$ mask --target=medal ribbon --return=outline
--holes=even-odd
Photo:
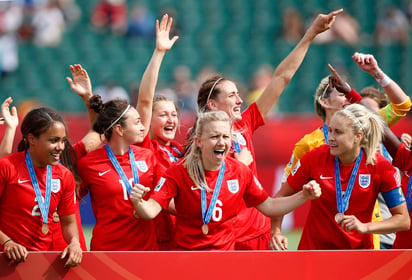
[[[241,151],[240,145],[238,141],[237,140],[236,134],[234,134],[234,136],[232,140],[233,150],[234,148],[235,153],[240,153]]]
[[[325,143],[329,145],[328,138],[328,128],[325,122],[324,125],[323,124],[322,129],[324,136]]]
[[[208,208],[207,210],[206,192],[205,188],[201,188],[201,206],[203,223],[206,225],[210,222],[211,216],[216,204],[217,200],[221,187],[225,171],[225,163],[223,162],[221,166],[212,196],[212,198]]]
[[[130,194],[132,187],[128,180],[128,179],[111,149],[107,143],[105,147],[107,154],[116,171],[122,180],[126,187],[128,193],[130,196]],[[134,154],[131,148],[129,147],[128,151],[131,168],[133,176],[134,184],[139,184],[139,176],[137,170]]]
[[[178,154],[179,158],[174,156],[167,148],[162,145],[160,145],[160,148],[168,154],[170,161],[171,162],[177,162],[182,155],[182,153],[175,147],[171,144],[170,143],[171,148]]]
[[[362,151],[361,149],[354,165],[346,191],[343,197],[342,196],[342,192],[340,176],[339,161],[338,157],[335,157],[335,179],[336,191],[337,209],[339,213],[343,213],[347,210],[351,194],[357,174],[361,160],[362,156]]]
[[[52,174],[50,165],[47,165],[46,180],[46,185],[45,198],[42,197],[37,179],[33,165],[30,155],[28,151],[26,151],[25,156],[25,160],[29,173],[33,188],[34,189],[39,208],[42,216],[43,224],[47,224],[48,222],[48,216],[50,204],[51,190],[51,180]]]
[[[412,205],[412,177],[410,177],[408,183],[406,195],[406,200],[407,204],[408,212],[410,212]]]

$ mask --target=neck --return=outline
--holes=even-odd
[[[216,171],[220,169],[221,163],[217,164],[216,163],[210,164],[209,164],[204,161],[202,162],[204,170],[209,171]]]
[[[161,145],[166,146],[172,145],[170,144],[172,143],[168,140],[166,141],[161,139],[157,137],[153,138],[158,141]]]
[[[128,152],[129,146],[129,145],[121,141],[119,141],[121,142],[112,140],[108,142],[108,144],[111,149],[115,155],[123,155]]]
[[[45,168],[47,167],[47,163],[44,163],[36,159],[36,158],[33,154],[33,153],[30,149],[26,152],[29,152],[31,160],[34,166],[38,167],[39,168]]]
[[[353,164],[356,160],[360,152],[360,147],[357,147],[355,151],[353,152],[348,153],[338,156],[339,160],[342,164],[347,165]]]

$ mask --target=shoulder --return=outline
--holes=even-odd
[[[141,157],[154,157],[154,153],[151,149],[143,147],[135,146],[136,145],[132,145],[130,146],[136,158],[137,156]]]

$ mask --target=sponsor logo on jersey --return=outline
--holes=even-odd
[[[369,187],[371,180],[371,175],[369,174],[360,174],[358,180],[359,184],[362,188],[366,188]]]
[[[236,193],[239,191],[239,184],[237,179],[233,180],[227,180],[227,185],[230,192],[235,194]]]
[[[112,170],[109,170],[111,169],[107,170],[103,172],[99,172],[98,174],[99,176],[103,176],[104,175],[110,171]]]
[[[148,171],[148,167],[145,161],[136,161],[137,168],[142,172],[146,172]]]
[[[296,164],[294,168],[291,173],[292,175],[293,177],[294,175],[297,171],[301,165],[300,160],[296,163]]]
[[[154,189],[154,191],[159,191],[162,187],[166,180],[164,177],[162,177],[160,178],[158,183]]]
[[[51,182],[51,191],[54,193],[56,193],[60,191],[61,187],[60,179],[52,179]]]
[[[241,133],[234,133],[233,136],[235,141],[239,143],[241,145],[246,146],[246,144],[247,144],[245,139]]]

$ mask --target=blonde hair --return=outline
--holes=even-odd
[[[325,121],[326,117],[326,113],[325,109],[322,105],[319,100],[322,98],[329,98],[330,94],[331,93],[333,89],[329,86],[329,76],[325,76],[321,81],[317,88],[316,93],[315,91],[314,105],[316,114],[324,121]]]
[[[343,117],[351,122],[353,132],[356,134],[361,131],[363,132],[363,136],[360,142],[360,145],[364,150],[366,157],[366,164],[375,164],[377,150],[381,141],[384,130],[384,121],[375,113],[370,110],[364,106],[359,104],[352,104],[337,112],[335,114]]]
[[[201,150],[196,144],[193,140],[190,146],[183,162],[184,167],[186,168],[189,176],[193,181],[198,188],[204,188],[208,191],[212,190],[209,188],[205,179],[205,175],[201,157]],[[211,122],[216,121],[223,121],[228,122],[232,129],[232,122],[230,118],[225,111],[209,111],[208,112],[200,113],[198,115],[195,126],[195,130],[192,134],[199,139],[202,135],[205,125]],[[231,135],[232,137],[232,130]]]

